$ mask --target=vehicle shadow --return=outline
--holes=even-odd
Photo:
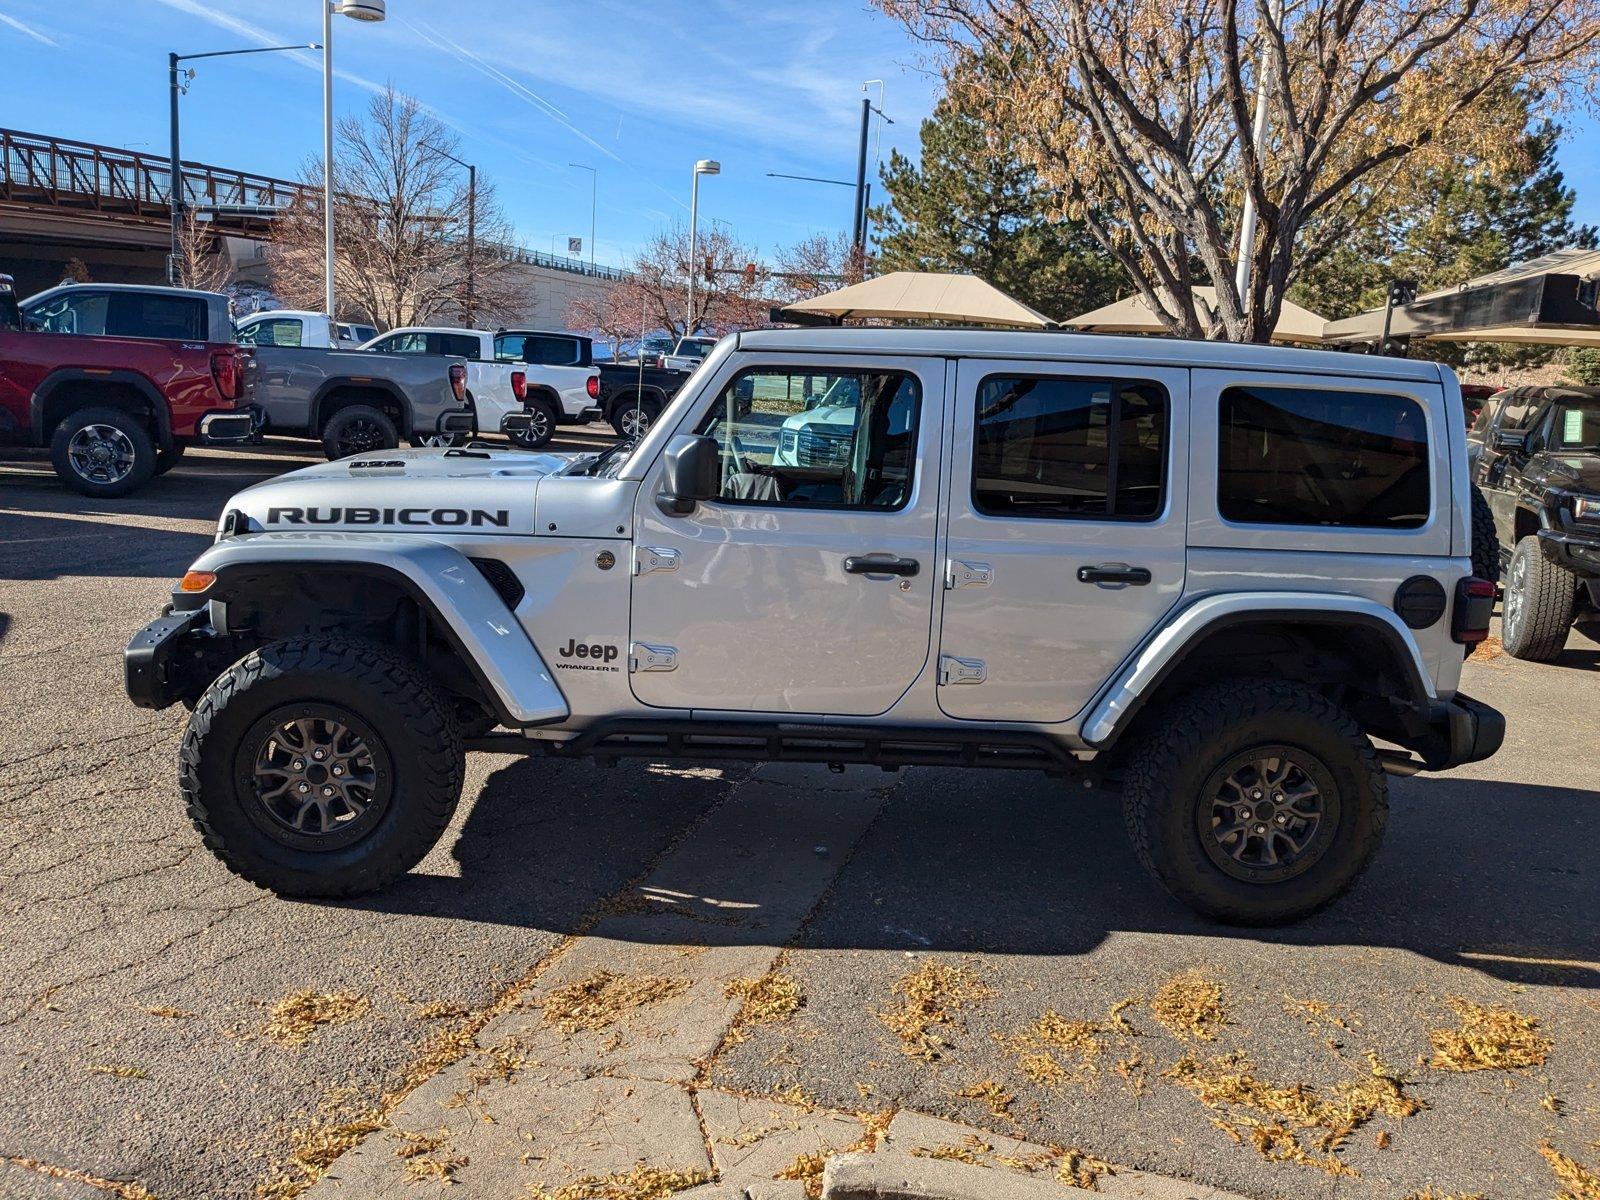
[[[1353,891],[1321,915],[1282,929],[1236,929],[1200,918],[1168,897],[1142,872],[1127,843],[1115,795],[1069,792],[1058,781],[1018,774],[1002,790],[970,771],[919,769],[908,774],[807,925],[807,948],[1071,956],[1091,953],[1111,936],[1132,933],[1233,939],[1259,946],[1391,947],[1510,982],[1600,988],[1600,873],[1590,851],[1600,834],[1600,792],[1445,777],[1395,780],[1387,839],[1373,866]],[[454,851],[461,879],[412,877],[385,893],[354,902],[361,907],[573,932],[566,914],[552,910],[520,880],[563,876],[630,829],[657,801],[653,793],[680,794],[636,762],[609,772],[583,764],[525,758],[495,770],[473,805]],[[763,943],[759,906],[749,910],[749,931],[722,921],[701,930],[711,943]],[[623,937],[670,942],[684,935],[681,921],[628,921]],[[717,895],[721,914],[750,897]]]
[[[1575,622],[1565,650],[1554,660],[1553,665],[1575,669],[1600,670],[1600,617],[1588,616]],[[1588,644],[1581,644],[1578,635],[1587,640]]]

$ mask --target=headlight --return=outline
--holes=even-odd
[[[1600,497],[1591,497],[1579,496],[1574,498],[1573,505],[1574,518],[1580,520],[1600,520]]]

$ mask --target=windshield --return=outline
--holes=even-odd
[[[1591,451],[1600,450],[1600,397],[1587,400],[1559,404],[1556,408],[1551,429],[1551,449],[1558,452]]]

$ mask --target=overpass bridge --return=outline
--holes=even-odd
[[[169,157],[87,142],[0,128],[0,271],[15,275],[19,294],[25,296],[61,281],[69,259],[81,259],[97,282],[164,283],[170,238],[172,168]],[[293,181],[183,160],[178,178],[186,207],[207,214],[238,279],[266,283],[266,246],[274,217],[303,194],[320,201],[320,191]],[[526,281],[527,304],[517,320],[530,324],[562,326],[566,306],[579,292],[608,287],[625,278],[627,273],[523,248],[484,245],[481,250],[509,258]]]

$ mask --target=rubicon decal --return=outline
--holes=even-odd
[[[274,507],[269,509],[265,525],[380,525],[508,528],[510,524],[510,511],[454,508]]]

